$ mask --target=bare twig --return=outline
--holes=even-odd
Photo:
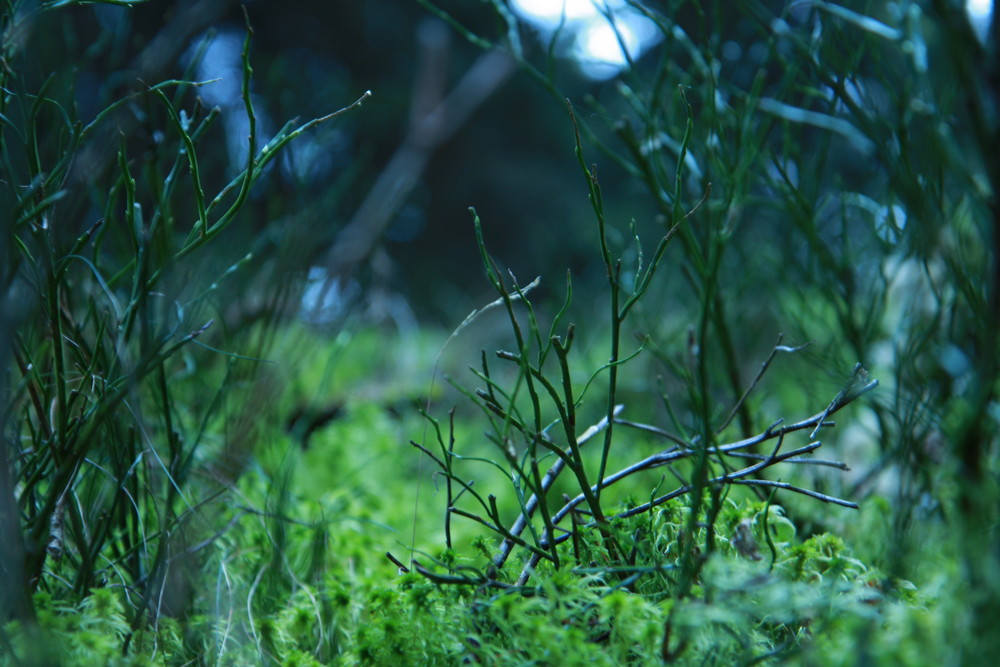
[[[525,509],[518,517],[508,532],[518,538],[526,527],[538,504],[538,493],[531,496],[525,505]],[[514,540],[505,538],[491,567],[490,576],[492,576],[503,567],[515,544]],[[543,493],[548,490],[565,467],[565,459],[559,458],[547,471],[541,483]],[[582,446],[607,426],[607,418],[605,417],[590,427],[577,438],[577,445]],[[624,409],[624,405],[616,405],[612,414],[616,416]]]
[[[851,376],[847,382],[834,398],[818,420],[813,430],[810,434],[810,438],[814,437],[823,423],[827,415],[832,413],[853,400],[861,394],[869,390],[872,386],[868,381],[867,371],[862,367],[860,363],[856,363]]]
[[[843,462],[821,459],[800,459],[789,459],[784,463],[795,464],[814,465],[819,466],[832,467],[847,471],[851,468]],[[763,460],[768,458],[762,455],[746,452],[732,452],[727,455],[734,457],[758,460]]]
[[[814,491],[794,486],[788,483],[778,481],[757,479],[749,480],[732,480],[733,484],[747,485],[764,486],[789,490],[798,493],[826,502],[853,509],[859,509],[859,506],[855,503],[824,494]]]
[[[725,430],[737,414],[749,396],[761,379],[778,352],[797,352],[810,344],[808,343],[794,347],[782,345],[783,333],[779,333],[777,340],[768,357],[762,364],[760,369],[756,376],[734,406],[728,416],[722,424],[716,431],[717,434]]]
[[[682,438],[655,426],[616,418],[615,423],[656,435],[665,439],[675,442],[679,446],[686,447],[690,447],[693,445]]]
[[[762,457],[756,464],[706,480],[709,486],[728,484],[754,485],[785,489],[827,502],[855,509],[859,508],[855,503],[791,485],[787,483],[745,478],[778,463],[791,462],[803,463],[802,455],[816,450],[821,446],[821,442],[813,442],[805,446],[782,454],[778,453],[785,434],[826,425],[834,425],[827,418],[879,384],[875,379],[863,385],[853,382],[840,392],[825,410],[805,420],[779,428],[781,419],[760,434],[734,443],[710,448],[708,453],[718,455],[734,455],[749,447],[777,438],[778,443],[770,456]],[[600,484],[605,488],[641,471],[667,465],[699,453],[695,446],[682,449],[675,447],[649,457],[608,476]],[[646,512],[673,499],[691,493],[696,487],[690,484],[683,484],[674,491],[608,518],[612,521]],[[584,501],[584,495],[579,493],[551,517],[556,525]],[[541,559],[533,554],[519,576],[518,585],[524,585]],[[545,548],[561,543],[572,536],[568,533],[557,536],[544,535],[540,547]],[[839,466],[837,462],[824,462],[818,464]],[[856,369],[852,379],[858,375]]]
[[[387,558],[389,560],[398,567],[400,574],[405,574],[410,572],[409,568],[408,568],[400,561],[389,552],[388,551],[384,554]]]

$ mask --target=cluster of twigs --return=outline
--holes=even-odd
[[[517,584],[524,584],[542,559],[560,567],[559,544],[576,536],[582,527],[596,530],[612,564],[630,560],[611,525],[614,521],[650,510],[680,495],[691,497],[688,533],[708,524],[710,536],[721,505],[721,489],[731,486],[782,489],[850,508],[854,503],[763,477],[759,474],[781,463],[845,467],[842,463],[804,458],[821,446],[817,441],[783,453],[784,435],[811,427],[811,439],[832,414],[872,387],[859,363],[846,386],[820,414],[787,427],[778,421],[759,435],[726,445],[715,444],[717,435],[737,416],[743,434],[753,433],[746,399],[778,351],[798,350],[781,345],[780,338],[757,376],[745,391],[740,380],[725,305],[718,289],[722,255],[731,235],[716,224],[700,234],[692,223],[711,193],[711,182],[705,183],[698,204],[687,210],[683,173],[694,128],[693,111],[682,88],[679,94],[683,118],[673,128],[680,136],[672,175],[660,159],[639,148],[640,142],[626,123],[618,134],[631,153],[617,160],[647,187],[662,215],[662,235],[647,258],[634,225],[630,228],[637,250],[629,281],[623,279],[623,257],[614,256],[597,168],[585,162],[582,136],[591,136],[576,116],[572,104],[566,104],[574,135],[577,160],[586,182],[608,287],[608,359],[577,392],[569,358],[576,334],[573,323],[562,329],[574,292],[568,275],[565,300],[544,335],[526,291],[511,274],[509,282],[486,250],[479,219],[473,210],[478,244],[486,274],[507,313],[514,340],[514,351],[497,351],[496,358],[514,366],[517,380],[507,389],[493,377],[485,351],[477,375],[486,386],[469,395],[492,425],[488,435],[504,462],[486,461],[511,479],[521,512],[509,529],[501,519],[495,495],[484,496],[454,468],[463,457],[455,453],[453,427],[446,443],[440,423],[432,419],[440,454],[417,442],[412,443],[436,463],[447,483],[446,542],[451,549],[451,516],[456,515],[480,524],[503,539],[488,571],[470,576],[451,573],[443,579],[414,561],[419,572],[441,582],[501,585],[496,579],[516,546],[531,554]],[[619,370],[643,351],[646,341],[630,354],[622,350],[624,324],[654,282],[667,248],[676,237],[689,264],[685,269],[699,301],[699,324],[689,330],[690,373],[684,379],[691,390],[693,415],[699,434],[686,440],[652,426],[623,421],[618,396]],[[689,460],[692,473],[672,492],[618,514],[608,514],[601,491],[642,471]],[[630,427],[668,438],[675,446],[611,474],[607,469],[617,426]],[[712,428],[708,350],[710,330],[721,344],[720,368],[737,400],[721,427]],[[606,377],[603,420],[579,434],[576,416],[592,384],[600,374]],[[547,498],[552,485],[566,469],[579,492],[553,513]],[[594,477],[582,452],[583,444],[602,434]],[[698,566],[689,546],[684,587],[692,585]],[[456,504],[467,495],[483,510],[476,514]],[[746,450],[775,439],[771,454],[757,454]],[[524,308],[527,322],[524,326],[514,304]],[[556,460],[546,471],[541,462],[552,455]],[[572,529],[560,524],[571,516]],[[519,454],[515,441],[524,444]]]
[[[242,53],[242,98],[249,129],[247,159],[240,172],[214,194],[206,188],[206,162],[199,162],[199,148],[219,117],[219,109],[205,109],[190,93],[205,82],[172,79],[115,100],[87,123],[76,118],[75,102],[57,89],[55,73],[36,90],[19,64],[27,54],[12,54],[0,77],[5,93],[0,102],[4,213],[0,225],[3,260],[0,270],[0,354],[13,358],[0,399],[5,451],[0,461],[0,573],[0,616],[32,618],[32,593],[55,580],[80,597],[106,580],[121,583],[135,603],[133,630],[162,595],[178,546],[171,540],[216,493],[200,501],[187,492],[196,452],[222,403],[223,385],[192,426],[177,405],[176,358],[200,344],[213,320],[200,314],[222,281],[239,270],[250,271],[250,255],[219,273],[207,289],[188,288],[174,278],[205,268],[207,252],[241,215],[252,189],[285,146],[305,132],[360,105],[370,93],[345,108],[297,126],[289,122],[264,144],[260,139],[251,95],[250,22]],[[122,134],[113,158],[96,162],[96,146],[109,125],[119,129],[138,102],[147,103],[151,121],[164,123],[158,151],[140,153]],[[95,222],[80,220],[96,207],[104,215]],[[80,183],[81,164],[92,171]]]
[[[648,511],[679,496],[690,496],[689,533],[701,525],[709,526],[709,541],[721,506],[721,488],[746,485],[760,492],[781,489],[846,507],[858,507],[852,502],[761,476],[781,463],[846,468],[845,464],[808,457],[822,444],[817,441],[783,452],[785,434],[809,429],[810,441],[834,413],[875,386],[858,363],[849,381],[824,410],[807,419],[785,427],[780,419],[760,434],[729,444],[718,444],[716,438],[736,418],[744,435],[752,433],[752,419],[746,400],[777,353],[797,351],[778,342],[746,390],[740,380],[725,303],[719,291],[722,256],[732,236],[711,221],[704,230],[696,230],[692,219],[711,195],[711,182],[703,182],[700,202],[687,211],[683,174],[694,129],[693,109],[680,88],[680,118],[671,118],[656,94],[632,100],[642,128],[623,120],[615,131],[628,153],[619,154],[597,141],[568,104],[569,117],[574,131],[577,159],[588,188],[608,289],[609,354],[607,363],[598,368],[577,394],[568,358],[574,339],[574,325],[561,329],[572,295],[572,283],[567,279],[566,302],[554,318],[546,336],[541,333],[532,305],[515,279],[509,284],[485,249],[477,216],[477,238],[487,276],[507,310],[516,350],[497,352],[497,358],[516,366],[517,380],[508,392],[494,380],[484,352],[478,377],[486,386],[471,395],[491,423],[490,438],[505,462],[489,461],[511,479],[521,512],[509,528],[501,519],[494,495],[484,496],[456,472],[453,428],[446,444],[440,424],[432,420],[441,452],[437,453],[418,443],[412,443],[433,459],[447,482],[446,540],[451,548],[450,520],[453,514],[483,525],[503,539],[487,571],[469,577],[452,572],[439,582],[501,585],[496,579],[515,548],[525,549],[530,556],[516,583],[524,584],[541,560],[560,567],[559,543],[577,538],[580,528],[596,529],[612,564],[629,560],[611,525],[614,521]],[[620,368],[643,350],[623,353],[623,323],[647,293],[670,242],[677,238],[688,263],[683,267],[701,306],[698,324],[689,330],[690,372],[683,378],[690,388],[697,436],[678,437],[654,426],[623,420],[617,394]],[[630,230],[638,250],[631,282],[622,281],[622,261],[611,248],[601,187],[595,167],[585,163],[582,135],[645,186],[663,218],[663,234],[647,259],[633,225]],[[601,491],[640,472],[667,466],[681,482],[673,491],[616,514],[607,514]],[[613,473],[607,469],[616,426],[637,429],[671,441],[674,446]],[[710,330],[721,346],[717,364],[735,398],[735,405],[719,428],[712,428],[708,351]],[[577,434],[577,413],[596,375],[607,377],[605,417],[581,434]],[[644,141],[662,131],[663,124],[678,138],[672,171],[659,152],[646,150]],[[553,512],[547,498],[554,481],[567,469],[579,493]],[[592,478],[581,447],[599,434],[604,436],[597,457],[597,474]],[[509,46],[520,64],[555,93],[552,81],[532,68],[512,41]],[[690,586],[698,566],[688,549],[686,582]],[[461,497],[471,497],[482,511],[478,513],[456,506]],[[527,327],[523,327],[513,309],[515,301],[527,310]],[[683,460],[690,464],[689,478],[681,478],[674,465]],[[769,454],[753,453],[753,447],[775,441]],[[440,577],[415,562],[414,567],[431,578]],[[540,460],[554,456],[556,460],[545,471]],[[667,35],[674,34],[666,23],[654,18]],[[525,445],[519,454],[513,443],[517,440]],[[475,36],[463,31],[475,43]]]
[[[877,385],[858,363],[848,382],[823,411],[807,419],[784,427],[780,419],[758,435],[720,446],[713,442],[740,410],[777,353],[798,351],[777,342],[756,376],[717,431],[707,429],[689,441],[654,426],[624,420],[616,396],[618,369],[642,351],[621,355],[621,328],[628,314],[645,293],[671,239],[694,212],[674,208],[674,222],[661,239],[649,265],[643,267],[641,252],[632,291],[626,292],[620,279],[622,261],[613,259],[607,240],[600,190],[594,170],[587,168],[579,157],[590,187],[611,294],[611,356],[576,394],[569,358],[576,331],[571,323],[562,335],[556,334],[572,299],[572,282],[567,278],[566,301],[554,318],[547,335],[542,336],[532,304],[515,278],[509,287],[486,250],[479,219],[474,215],[478,243],[487,275],[511,324],[517,351],[497,351],[497,359],[515,365],[517,378],[513,389],[507,391],[493,378],[485,351],[477,375],[486,386],[470,395],[493,425],[488,437],[502,454],[509,469],[488,460],[512,479],[521,511],[509,529],[502,521],[495,495],[484,496],[455,471],[455,463],[464,458],[454,452],[454,426],[451,422],[446,444],[440,424],[428,416],[434,428],[440,455],[418,442],[411,443],[434,461],[446,481],[447,504],[445,527],[447,546],[451,548],[451,516],[456,515],[485,526],[503,539],[486,573],[440,575],[413,561],[416,570],[439,583],[460,583],[508,587],[497,578],[515,547],[524,548],[531,554],[515,585],[525,585],[538,563],[544,559],[559,568],[561,556],[556,546],[589,527],[597,530],[611,559],[627,561],[626,552],[610,526],[614,521],[645,512],[683,495],[699,498],[704,490],[717,490],[728,485],[782,489],[846,507],[857,508],[857,504],[783,482],[762,478],[758,474],[780,463],[829,466],[847,469],[841,462],[804,458],[822,445],[817,440],[790,451],[782,451],[785,435],[810,428],[811,439],[822,426],[833,426],[828,417]],[[671,492],[616,514],[608,515],[601,501],[601,491],[638,473],[683,461],[694,460],[694,474]],[[610,474],[606,472],[616,424],[672,440],[674,446]],[[607,415],[584,432],[577,434],[577,412],[595,377],[607,372]],[[561,473],[568,469],[580,491],[552,513],[547,494]],[[582,447],[600,433],[604,435],[596,480],[590,478]],[[483,511],[477,514],[456,505],[467,494]],[[768,456],[746,451],[771,440],[777,441]],[[528,325],[526,331],[515,311],[515,304],[524,304]],[[518,408],[518,397],[526,394],[530,408],[526,415]],[[545,370],[549,357],[553,355],[558,369],[554,374]],[[550,455],[557,460],[542,474],[542,460]],[[545,402],[555,409],[556,419],[547,420]],[[520,456],[514,447],[515,438],[527,445]],[[562,431],[563,444],[559,444],[553,430]],[[568,516],[572,518],[572,528],[560,525]],[[713,474],[713,463],[722,471]],[[533,522],[540,515],[541,527]],[[692,515],[698,514],[695,500]]]
[[[805,457],[820,448],[823,443],[814,440],[793,450],[782,451],[786,434],[809,430],[811,439],[819,428],[836,426],[829,417],[876,387],[878,380],[869,380],[859,364],[849,381],[824,410],[806,419],[787,425],[780,419],[757,435],[727,444],[703,447],[697,438],[688,442],[655,426],[626,420],[620,417],[625,406],[615,405],[612,422],[679,443],[610,474],[566,502],[555,512],[543,512],[545,527],[540,534],[532,523],[549,490],[568,465],[578,471],[583,462],[579,457],[580,448],[599,434],[608,430],[609,422],[605,417],[574,438],[572,447],[560,448],[542,433],[529,435],[559,457],[539,480],[536,476],[538,461],[518,462],[513,456],[507,457],[523,479],[537,480],[533,493],[522,505],[522,511],[508,528],[501,521],[494,495],[483,498],[473,487],[473,483],[458,476],[455,472],[454,431],[450,429],[446,445],[439,424],[432,420],[442,452],[440,457],[416,441],[411,443],[434,461],[447,481],[446,534],[450,536],[451,515],[457,515],[483,525],[502,537],[502,541],[486,572],[463,567],[460,574],[442,575],[413,560],[415,570],[437,583],[480,585],[509,589],[512,585],[499,580],[498,576],[516,547],[526,548],[531,554],[516,581],[516,586],[524,586],[541,560],[560,563],[556,546],[570,539],[578,539],[580,530],[598,527],[593,511],[577,509],[600,491],[641,472],[667,466],[702,455],[711,456],[726,472],[710,477],[702,484],[680,478],[681,484],[671,491],[642,504],[605,517],[606,524],[649,511],[675,498],[700,492],[706,488],[733,485],[786,490],[821,501],[855,509],[856,503],[784,482],[760,477],[762,473],[781,463],[832,467],[847,470],[843,462]],[[465,493],[473,496],[485,512],[479,515],[458,507],[456,503]],[[770,440],[775,444],[768,455],[747,451]],[[513,419],[495,401],[484,403],[501,417]],[[568,516],[574,520],[568,528],[561,525]],[[525,539],[524,534],[529,528],[534,540]],[[578,520],[581,514],[592,519],[585,523]],[[488,399],[489,393],[481,390],[476,394]],[[390,555],[390,559],[403,569],[404,565]],[[455,494],[455,485],[462,490]],[[497,353],[502,359],[509,355]]]

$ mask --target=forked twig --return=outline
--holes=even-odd
[[[810,438],[814,437],[823,423],[827,415],[837,410],[844,405],[852,401],[858,396],[868,391],[872,386],[877,385],[877,380],[872,383],[868,383],[868,378],[867,371],[862,367],[860,363],[856,363],[851,376],[847,382],[834,398],[818,420],[815,427],[811,433]]]
[[[716,431],[717,434],[723,432],[733,420],[751,393],[755,388],[761,379],[778,352],[787,352],[791,353],[796,352],[808,346],[809,343],[794,347],[790,347],[782,344],[783,334],[779,333],[777,340],[768,357],[761,365],[761,367],[756,376],[734,406],[728,416]]]
[[[531,496],[525,505],[524,511],[518,517],[508,532],[518,538],[526,528],[538,504],[538,493]],[[505,537],[489,571],[491,577],[495,575],[504,565],[515,545],[514,541]],[[565,467],[565,459],[558,458],[546,473],[541,483],[541,489],[542,493],[546,492],[552,485]],[[577,438],[577,443],[580,447],[608,426],[608,421],[606,416],[590,427]],[[617,416],[624,409],[624,405],[615,405],[612,415]]]
[[[813,428],[813,432],[822,425],[834,426],[827,418],[878,385],[877,379],[862,385],[852,382],[834,398],[825,410],[805,420],[779,428],[780,420],[758,435],[725,445],[708,448],[709,454],[733,456],[742,454],[741,450],[778,438],[778,443],[771,455],[760,459],[750,466],[709,479],[706,483],[711,486],[726,484],[752,485],[783,489],[856,510],[859,506],[852,502],[781,482],[748,477],[776,464],[786,462],[805,463],[810,460],[799,458],[819,448],[821,442],[813,442],[805,446],[779,455],[782,440],[786,434]],[[642,460],[604,478],[600,486],[605,488],[639,472],[671,464],[700,453],[695,447],[674,447]],[[696,485],[683,484],[674,491],[608,518],[612,521],[640,514],[695,490]],[[582,493],[567,502],[552,517],[553,524],[557,524],[574,510],[585,499]],[[541,559],[534,554],[523,569],[518,581],[523,586]],[[555,536],[544,534],[540,547],[547,548],[569,539],[570,533]],[[835,462],[819,461],[816,465],[830,465],[842,467]],[[859,377],[856,366],[852,379]]]

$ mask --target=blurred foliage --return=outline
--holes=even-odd
[[[878,2],[630,2],[657,23],[664,41],[616,79],[592,82],[498,1],[247,2],[204,0],[87,3],[6,1],[2,10],[3,78],[0,279],[4,458],[0,480],[4,621],[0,637],[1,664],[407,664],[460,662],[570,664],[801,662],[808,664],[983,664],[995,653],[1000,585],[996,569],[1000,350],[1000,85],[997,17],[978,35],[958,0]],[[763,430],[780,417],[815,413],[837,393],[857,361],[882,385],[821,436],[853,469],[850,474],[782,473],[782,480],[860,503],[859,514],[780,494],[773,504],[748,493],[670,501],[659,511],[622,520],[613,534],[644,569],[615,573],[592,533],[518,590],[473,591],[399,573],[381,554],[413,548],[443,576],[483,571],[497,550],[490,531],[456,521],[445,549],[443,480],[404,443],[428,438],[415,406],[449,406],[458,393],[430,377],[439,369],[467,384],[483,350],[511,349],[504,319],[487,314],[445,344],[439,331],[492,299],[467,208],[475,204],[501,275],[543,279],[531,301],[546,328],[560,304],[567,267],[577,295],[565,319],[581,323],[572,363],[578,378],[607,362],[605,301],[590,296],[608,282],[588,190],[598,174],[610,248],[623,259],[622,289],[629,289],[668,221],[692,212],[621,338],[647,353],[612,381],[600,374],[592,392],[614,387],[631,414],[684,435],[734,440]],[[452,22],[443,86],[450,90],[490,44],[515,55],[520,70],[434,153],[354,277],[356,303],[324,330],[294,322],[310,265],[321,267],[407,137],[420,93],[421,29],[436,17]],[[275,136],[349,105],[370,89],[364,108],[315,127],[277,152],[216,237],[198,237],[200,187],[214,221],[235,202],[247,156],[247,102],[255,109],[258,152]],[[469,457],[497,456],[479,413],[460,403],[453,433]],[[474,479],[506,520],[520,511],[508,471],[501,466]],[[617,509],[644,503],[663,480],[652,471],[606,501]],[[612,470],[664,445],[638,434],[607,455]],[[779,335],[802,352],[779,356],[746,401],[739,402]],[[249,22],[252,75],[244,97],[241,55]],[[583,164],[577,165],[567,98],[582,129]],[[689,577],[698,548],[713,554]],[[201,86],[157,83],[222,78]],[[583,407],[580,425],[603,412]],[[561,480],[553,495],[579,492]]]

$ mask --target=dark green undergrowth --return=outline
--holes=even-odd
[[[571,226],[593,249],[593,275],[537,266],[538,279],[516,275],[489,248],[502,223],[472,209],[467,234],[476,239],[489,298],[451,331],[373,321],[349,309],[331,333],[296,321],[306,271],[297,246],[278,252],[237,224],[256,216],[252,191],[274,187],[268,166],[286,145],[323,122],[335,123],[363,101],[263,139],[256,134],[250,21],[242,54],[242,109],[249,130],[246,162],[234,168],[220,157],[219,111],[203,107],[193,80],[139,83],[86,118],[76,104],[72,60],[34,67],[32,52],[72,54],[43,48],[31,26],[56,27],[85,3],[4,4],[1,129],[2,219],[3,466],[0,472],[0,665],[635,664],[983,664],[994,648],[1000,586],[995,567],[1000,306],[996,24],[981,42],[959,3],[941,2],[802,4],[775,10],[765,3],[629,3],[613,11],[638,11],[659,31],[660,45],[611,84],[564,98],[557,31],[546,44],[522,28],[503,2],[490,3],[496,33],[481,35],[437,5],[427,9],[479,48],[504,50],[566,113],[562,128],[591,212]],[[733,39],[754,47],[755,59],[734,61],[720,54]],[[720,20],[722,10],[742,13],[739,24]]]

